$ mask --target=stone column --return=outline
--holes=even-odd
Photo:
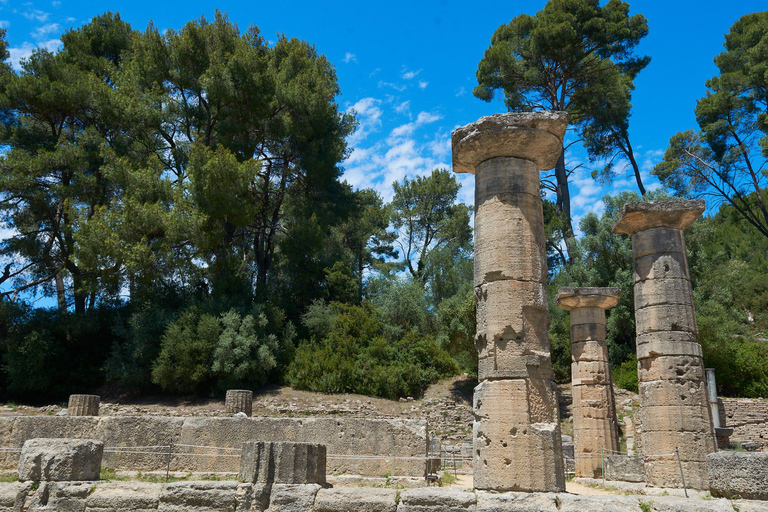
[[[715,451],[712,420],[709,408],[701,346],[697,340],[697,326],[683,232],[704,210],[704,201],[677,201],[642,202],[625,205],[613,227],[613,233],[631,234],[633,251],[635,315],[643,448],[647,485],[662,487],[682,487],[677,457],[664,455],[679,450],[685,482],[690,488],[707,489],[706,455]]]
[[[620,290],[616,288],[603,288],[589,287],[579,288],[561,287],[554,303],[561,308],[570,311],[572,354],[572,377],[575,477],[598,478],[602,477],[602,456],[616,454],[620,447],[613,389],[606,339],[606,323],[605,310],[614,307],[620,298]]]
[[[96,395],[73,394],[69,396],[67,415],[70,416],[99,416],[100,396]]]
[[[252,414],[253,391],[249,390],[232,389],[234,390],[227,390],[225,398],[225,410],[227,414],[232,415],[242,412],[246,414],[249,418]]]
[[[453,171],[475,173],[475,259],[474,282],[477,301],[477,325],[476,344],[479,360],[479,383],[474,392],[474,488],[499,491],[563,491],[565,484],[557,397],[547,332],[549,326],[546,250],[539,176],[539,171],[553,168],[562,151],[562,141],[569,117],[563,111],[516,114],[499,114],[483,118],[452,133]]]

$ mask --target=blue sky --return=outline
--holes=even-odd
[[[61,32],[84,24],[93,16],[108,10],[118,13],[136,29],[143,29],[151,19],[159,29],[180,29],[186,21],[203,15],[211,19],[217,7],[244,31],[250,23],[258,26],[267,40],[275,40],[278,33],[309,41],[335,65],[342,93],[338,100],[342,109],[356,109],[361,127],[350,139],[351,156],[344,164],[345,178],[356,187],[374,187],[387,200],[391,199],[393,181],[428,173],[435,167],[450,167],[450,130],[505,109],[500,99],[488,104],[471,96],[477,66],[496,28],[521,13],[534,14],[544,6],[544,1],[485,1],[480,3],[445,0],[373,2],[310,1],[230,2],[149,2],[145,0],[89,2],[66,0],[0,0],[0,27],[6,28],[13,63],[29,54],[35,47],[58,48]],[[648,20],[650,32],[637,51],[652,58],[651,64],[637,78],[629,133],[644,172],[646,184],[654,186],[648,171],[660,160],[671,134],[695,126],[694,104],[705,92],[704,81],[718,72],[711,59],[722,50],[723,36],[741,15],[765,9],[765,1],[743,0],[727,2],[706,0],[669,2],[638,0],[631,2],[630,14],[642,13]],[[600,211],[602,195],[636,188],[631,175],[609,186],[598,186],[589,175],[592,167],[585,165],[572,176],[571,188],[574,222],[589,211]],[[460,199],[472,205],[473,179],[471,175],[458,175],[463,186]],[[570,155],[572,164],[588,161],[581,150]]]

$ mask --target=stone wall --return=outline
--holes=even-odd
[[[721,414],[721,418],[724,418],[725,427],[734,428],[731,440],[745,440],[759,442],[768,447],[768,400],[762,399],[730,398],[719,398]]]
[[[380,477],[384,475],[420,477],[424,475],[428,442],[426,420],[406,420],[310,418],[263,418],[91,417],[18,416],[0,418],[0,468],[16,469],[20,454],[1,449],[19,449],[28,438],[86,438],[103,441],[105,448],[103,467],[121,470],[146,471],[165,471],[168,464],[167,449],[157,448],[174,444],[170,467],[171,471],[216,472],[238,472],[240,468],[239,450],[244,442],[252,440],[306,442],[324,444],[327,448],[327,471],[329,475],[347,474]],[[210,450],[198,446],[228,448],[234,450]],[[115,452],[114,447],[127,447]]]

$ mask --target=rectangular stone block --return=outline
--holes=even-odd
[[[672,253],[685,251],[685,245],[683,232],[679,229],[666,227],[656,227],[656,228],[639,231],[632,235],[632,241],[633,259],[637,259],[647,255],[658,253]]]
[[[570,310],[570,325],[598,324],[605,325],[606,319],[605,310],[599,307],[577,307]]]
[[[315,512],[347,512],[351,511],[362,512],[396,512],[397,508],[396,497],[398,493],[397,489],[367,488],[339,488],[319,489],[315,499],[314,508]]]
[[[681,461],[705,461],[708,454],[716,451],[715,443],[712,434],[697,432],[690,432],[654,431],[643,431],[644,440],[647,440],[652,444],[648,445],[644,445],[644,450],[651,448],[649,455],[671,453],[678,449]]]
[[[694,356],[657,356],[638,360],[638,376],[640,382],[663,381],[684,381],[701,382],[705,381],[705,370],[702,358]]]
[[[518,355],[498,350],[494,351],[486,351],[484,357],[478,357],[478,380],[499,379],[513,379],[526,378],[554,380],[554,373],[551,364],[551,359],[542,355]]]
[[[713,430],[709,408],[705,403],[697,406],[653,406],[647,407],[641,404],[640,412],[642,423],[644,442],[646,433],[654,431],[683,432],[694,432],[713,437]]]
[[[693,298],[692,287],[689,279],[658,278],[650,280],[640,281],[634,284],[634,303],[636,310],[650,306],[674,304],[679,305],[693,305]]]
[[[603,341],[607,338],[606,324],[597,324],[591,323],[589,324],[583,324],[571,325],[571,342],[596,341]]]
[[[612,401],[612,390],[606,385],[577,385],[572,387],[573,407],[577,408],[589,403],[602,409],[607,409],[610,405]]]
[[[577,381],[585,385],[591,383],[591,384],[606,385],[610,383],[610,369],[608,361],[577,361],[572,363],[572,380],[574,384],[578,386]]]
[[[633,270],[635,283],[646,280],[667,279],[682,279],[686,280],[690,278],[686,257],[684,252],[680,252],[666,253],[658,252],[640,257],[633,260]]]
[[[654,333],[636,338],[637,344],[637,355],[638,359],[643,359],[660,356],[690,356],[702,358],[703,354],[701,346],[692,334],[687,335],[695,341],[676,341],[660,340],[657,338],[664,338],[669,333]]]
[[[319,484],[274,484],[272,488],[270,496],[269,507],[266,512],[313,512],[315,498],[320,488]]]
[[[23,444],[19,465],[19,481],[85,481],[98,480],[101,468],[103,449],[103,443],[95,440],[67,439],[30,439]]]
[[[94,485],[92,482],[66,482],[42,481],[39,487],[29,500],[29,508],[23,509],[26,512],[82,512],[85,507],[85,503]]]
[[[637,482],[645,482],[645,473],[643,460],[642,456],[613,455],[609,455],[604,458],[605,470],[605,476],[606,480],[616,481]]]
[[[29,493],[33,490],[34,482],[11,482],[9,483],[0,483],[0,512],[19,512],[23,511],[23,506]]]
[[[689,406],[700,407],[707,403],[708,399],[706,383],[703,381],[687,380],[675,381],[662,381],[641,382],[639,385],[639,391],[641,403],[644,407],[659,406]]]
[[[668,304],[669,305],[649,306],[635,310],[636,330],[638,335],[642,335],[647,333],[663,331],[683,331],[693,333],[698,333],[698,329],[695,312],[692,305],[688,305]]]
[[[87,498],[85,504],[85,512],[118,512],[129,511],[133,512],[156,511],[159,505],[159,499],[163,484],[140,482],[102,482],[95,486],[93,491]]]
[[[646,458],[644,463],[646,478],[646,485],[653,487],[682,488],[682,479],[677,459],[673,457],[665,459],[657,458]],[[704,490],[708,489],[706,462],[700,462],[686,461],[681,463],[686,486],[690,489],[695,489]]]
[[[497,490],[556,491],[564,489],[564,475],[560,429],[555,385],[552,381],[516,379],[518,380],[484,381],[475,388],[474,457],[474,483],[476,488]]]
[[[438,488],[428,488],[422,488],[406,489],[401,492],[400,501],[397,508],[397,512],[474,512],[476,507],[476,498],[474,492],[468,492],[462,489]]]
[[[708,485],[713,496],[721,496],[731,499],[737,498],[755,500],[768,500],[768,453],[746,453],[720,452],[707,455],[707,463]]]
[[[183,512],[191,510],[198,512],[219,512],[223,510],[235,511],[237,504],[237,496],[238,482],[232,481],[186,481],[170,483],[163,486],[159,499],[158,512]]]
[[[509,196],[497,195],[480,203],[476,203],[475,224],[475,253],[474,282],[476,286],[494,281],[509,279],[545,283],[547,278],[546,247],[541,199],[526,195],[513,198]]]
[[[254,483],[305,484],[311,483],[326,484],[326,447],[320,444],[308,443],[250,441],[243,444],[241,459],[240,479],[245,483]]]
[[[608,361],[607,344],[603,341],[581,341],[581,342],[572,342],[572,361]]]

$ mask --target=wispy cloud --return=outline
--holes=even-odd
[[[419,81],[418,85],[420,89],[421,89],[423,90],[427,88],[428,84],[428,82],[426,81]]]
[[[9,61],[13,69],[20,71],[21,69],[21,61],[30,57],[35,49],[40,48],[48,49],[48,51],[55,52],[59,50],[62,44],[59,39],[53,39],[40,42],[36,45],[25,41],[20,47],[12,47],[8,48],[9,55]]]
[[[393,129],[390,134],[390,138],[396,138],[411,135],[415,130],[421,126],[440,120],[442,117],[436,114],[432,114],[427,112],[420,112],[415,121],[401,125]]]
[[[21,13],[24,17],[32,21],[36,21],[41,23],[45,23],[48,19],[51,13],[44,12],[40,10],[35,9],[33,10],[28,10]]]
[[[401,77],[406,80],[410,80],[416,77],[422,70],[421,69],[414,71],[412,70],[408,70],[404,67],[402,72]]]
[[[391,88],[398,91],[398,92],[402,92],[406,90],[407,87],[405,85],[401,85],[393,83],[383,81],[379,81],[377,85],[378,85],[379,88]]]
[[[34,39],[39,40],[48,38],[51,34],[61,32],[60,27],[58,23],[51,23],[36,28],[31,34]]]
[[[10,26],[10,22],[6,20],[0,20],[0,29],[4,29],[9,27]]]
[[[410,100],[406,101],[404,101],[400,103],[395,106],[395,111],[399,114],[410,114]]]
[[[380,107],[382,101],[374,98],[368,97],[358,101],[347,109],[347,112],[355,112],[359,124],[357,129],[350,137],[348,141],[350,145],[356,146],[363,141],[372,133],[378,130],[381,125],[381,117],[383,113]]]
[[[54,0],[51,4],[53,7],[57,8],[61,6],[62,2],[58,0]]]
[[[457,97],[464,96],[462,95],[466,94],[466,90],[463,86],[456,90],[455,95]]]
[[[348,63],[352,62],[353,63],[357,63],[357,59],[355,54],[348,52],[346,52],[343,61],[344,63]]]

